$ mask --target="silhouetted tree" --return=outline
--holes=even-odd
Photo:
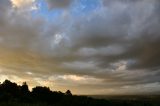
[[[0,97],[4,99],[6,101],[11,100],[13,101],[18,100],[16,99],[20,97],[20,91],[19,86],[15,83],[10,82],[12,81],[6,80],[1,84],[0,89],[2,90],[0,91],[1,93]]]
[[[33,94],[34,93],[50,93],[52,91],[48,88],[50,87],[44,87],[38,86],[32,89]]]
[[[31,101],[30,92],[28,86],[26,82],[24,82],[23,82],[21,87],[20,85],[21,96],[20,100],[21,98],[21,101],[27,102]]]
[[[50,99],[52,92],[49,88],[50,87],[44,87],[38,86],[32,89],[32,94],[35,99],[39,101],[48,101]]]
[[[27,83],[25,82],[24,81],[21,87],[22,94],[23,93],[29,93],[29,89]]]
[[[68,90],[64,93],[67,95],[71,96],[72,94],[70,90]]]

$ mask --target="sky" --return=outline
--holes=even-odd
[[[0,0],[0,82],[2,82],[6,79],[22,84],[22,82],[26,81],[30,88],[37,86],[48,86],[53,90],[66,92],[67,88],[71,90],[73,94],[104,94],[108,95],[115,94],[160,94],[160,29],[160,24],[160,0]]]

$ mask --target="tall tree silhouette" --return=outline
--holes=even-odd
[[[22,93],[29,93],[29,89],[27,83],[25,82],[23,82],[21,88]]]
[[[21,101],[22,101],[26,102],[31,101],[30,92],[28,86],[26,82],[23,82],[21,87],[20,85],[21,99],[20,97]]]

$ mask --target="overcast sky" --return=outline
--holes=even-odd
[[[0,81],[3,82],[6,78],[19,84],[25,81],[32,87],[39,85],[44,86],[49,86],[52,90],[65,91],[69,89],[75,94],[141,94],[160,93],[160,13],[159,15],[160,7],[160,0],[0,0]]]

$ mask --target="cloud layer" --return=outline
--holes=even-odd
[[[53,13],[47,13],[49,20],[40,15],[42,12],[38,4],[38,1],[32,0],[0,0],[0,7],[0,66],[1,80],[8,78],[16,81],[21,80],[27,80],[31,86],[42,84],[52,87],[53,89],[64,90],[68,88],[72,90],[76,93],[85,94],[89,93],[92,94],[104,93],[109,94],[132,93],[150,93],[159,92],[160,70],[160,51],[159,47],[160,43],[160,33],[159,29],[160,25],[160,16],[158,13],[160,9],[160,2],[157,0],[117,0],[113,1],[107,0],[101,0],[96,6],[93,2],[85,2],[85,4],[72,0],[47,0],[45,1],[51,10],[59,9],[62,10],[59,14],[53,17],[48,15]],[[74,6],[77,2],[79,6]],[[36,6],[36,10],[32,8]],[[93,91],[89,90],[93,87]]]

